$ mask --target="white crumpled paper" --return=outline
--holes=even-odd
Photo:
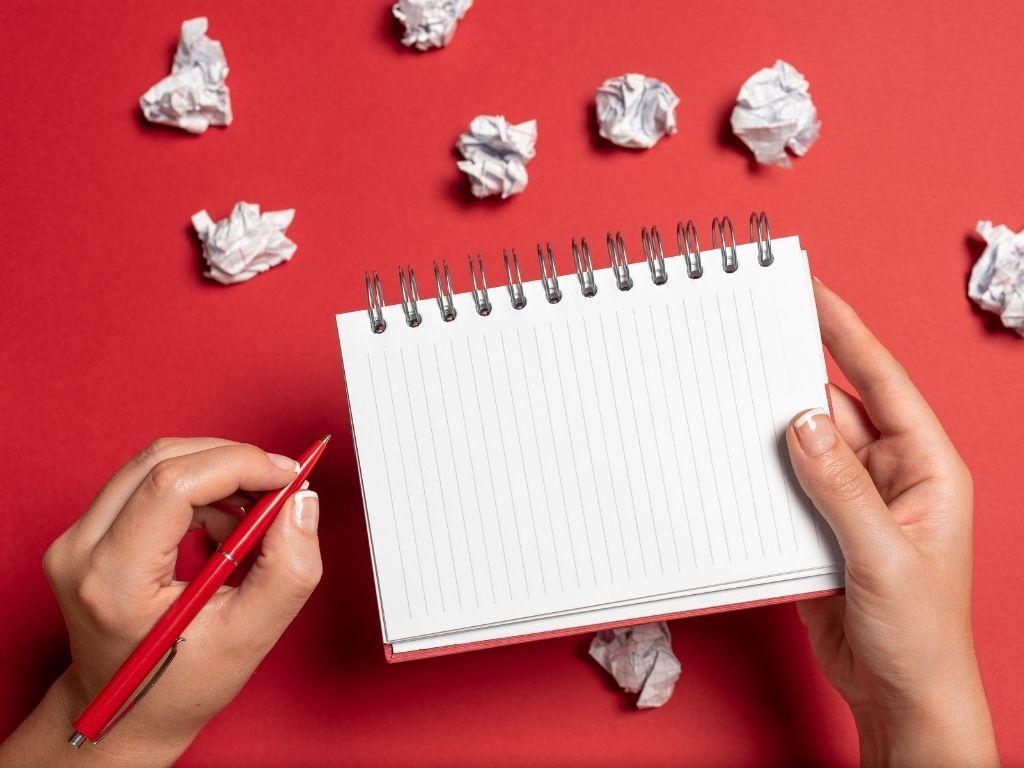
[[[151,122],[175,126],[195,134],[201,134],[211,125],[230,125],[232,118],[229,90],[225,82],[229,69],[220,43],[207,37],[208,21],[204,16],[183,22],[178,47],[174,57],[171,74],[149,89],[139,100],[145,118]]]
[[[681,671],[680,663],[672,651],[670,631],[665,621],[637,626],[599,631],[591,642],[589,653],[616,681],[628,693],[641,693],[635,705],[639,708],[659,707],[669,700]]]
[[[465,15],[472,5],[472,0],[397,0],[392,9],[393,14],[406,28],[401,42],[407,46],[413,46],[421,51],[448,46],[455,32],[458,23]]]
[[[994,226],[992,221],[978,221],[976,231],[988,244],[972,269],[968,287],[968,296],[986,310],[1000,315],[1003,325],[1024,337],[1024,229],[1016,233],[1004,225]]]
[[[772,67],[759,70],[744,83],[740,90],[731,117],[732,130],[752,151],[759,163],[790,167],[791,163],[786,153],[787,148],[796,155],[803,156],[819,137],[821,123],[817,119],[817,111],[808,92],[808,82],[792,65],[778,59]]]
[[[671,135],[677,132],[675,108],[680,101],[668,85],[654,78],[632,73],[608,79],[596,90],[596,110],[600,136],[619,146],[634,148],[651,148],[666,134]]]
[[[537,124],[535,119],[518,124],[511,124],[502,116],[490,116],[482,115],[473,119],[467,133],[463,133],[456,142],[456,147],[465,159],[457,162],[457,167],[467,174],[471,182],[472,194],[479,198],[500,194],[503,199],[522,192],[527,187],[528,177],[525,165],[535,156],[535,145],[537,138]]]
[[[298,247],[283,233],[293,220],[295,209],[261,212],[257,204],[238,202],[228,218],[214,222],[205,209],[192,216],[192,223],[203,246],[203,255],[207,265],[204,276],[226,285],[243,282],[291,258]]]

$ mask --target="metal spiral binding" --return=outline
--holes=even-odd
[[[383,310],[384,304],[381,283],[378,273],[375,270],[372,274],[372,281],[369,272],[365,273],[365,282],[368,301],[368,312],[373,333],[378,334],[382,333],[386,330],[387,326],[386,322],[383,317]]]
[[[697,229],[692,220],[679,220],[676,229],[677,244],[689,278],[698,279],[704,275]],[[711,245],[720,250],[723,271],[730,274],[739,268],[735,230],[729,217],[714,217],[711,226]],[[654,285],[664,285],[668,279],[663,242],[657,226],[641,228],[641,240],[645,257]],[[595,296],[598,289],[587,238],[571,240],[573,261],[582,296],[588,298]],[[420,295],[413,267],[398,268],[403,313],[408,327],[418,327],[424,322],[419,307]],[[618,288],[624,292],[634,287],[622,232],[607,232],[606,242],[613,274]],[[757,244],[757,261],[766,268],[775,262],[768,218],[764,211],[754,211],[749,218],[749,242]],[[551,244],[538,244],[537,249],[543,290],[548,303],[558,303],[563,297]],[[442,319],[448,323],[457,317],[450,271],[446,260],[433,264],[438,306]],[[371,329],[376,335],[388,329],[383,310],[385,306],[380,278],[377,272],[365,272],[365,284]],[[475,264],[472,255],[468,259],[474,305],[478,316],[489,316],[493,310],[486,279],[482,257],[477,253]],[[503,251],[508,294],[513,308],[520,311],[527,303],[516,248]]]
[[[758,254],[758,262],[762,267],[770,266],[774,261],[771,242],[771,235],[767,216],[763,210],[759,213],[752,211],[749,222],[749,234],[750,242],[755,242],[755,229]]]
[[[572,253],[577,276],[583,296],[589,298],[595,296],[597,291],[589,246],[585,237],[582,237],[578,246],[576,238],[572,239]]]
[[[630,275],[624,240],[621,232],[617,232],[614,239],[610,231],[606,237],[606,243],[613,271],[618,288],[622,291],[630,290],[633,286],[633,281]]]
[[[720,247],[722,258],[723,270],[727,273],[734,273],[739,267],[736,250],[735,231],[730,217],[726,216],[721,219],[715,217],[712,222],[711,229],[711,248]],[[726,233],[726,226],[731,240],[731,245],[727,242]]]
[[[646,227],[641,229],[641,239],[644,252],[651,274],[651,278],[655,285],[662,285],[667,282],[668,277],[665,266],[664,250],[661,237],[657,226],[652,226],[649,231]]]
[[[453,300],[453,292],[450,272],[446,260],[443,260],[444,285],[442,285],[441,272],[436,261],[434,261],[433,266],[437,295],[436,299],[442,318],[446,322],[451,322],[456,318],[457,314]]]
[[[418,303],[420,298],[413,268],[408,265],[407,272],[399,266],[398,273],[402,298],[402,306],[408,327],[418,327],[422,322],[422,317],[418,309]]]
[[[552,246],[548,243],[546,249],[546,259],[543,249],[538,242],[537,247],[538,259],[541,271],[541,278],[542,284],[548,303],[554,304],[559,302],[562,298],[562,292],[559,287],[557,271],[554,261]]]
[[[703,274],[703,268],[700,256],[700,247],[696,227],[692,220],[688,220],[685,225],[681,220],[677,222],[677,242],[679,250],[679,255],[684,257],[687,274],[690,279],[699,279]]]
[[[477,313],[481,316],[488,316],[492,310],[492,305],[489,299],[489,295],[483,263],[480,255],[478,252],[477,259],[480,275],[480,281],[482,288],[478,288],[476,269],[471,255],[468,259],[472,285],[471,291]]]
[[[508,250],[503,250],[503,256],[506,274],[508,282],[507,286],[513,309],[520,310],[526,306],[527,302],[523,288],[523,284],[520,272],[517,253],[515,247],[511,251],[512,264],[514,264],[516,277],[513,282]]]

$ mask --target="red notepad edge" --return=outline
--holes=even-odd
[[[840,594],[844,592],[843,588],[832,589],[770,598],[740,603],[714,606],[646,617],[635,618],[501,638],[464,643],[406,652],[394,653],[392,644],[384,644],[385,659],[389,664],[454,654],[546,639],[570,636],[629,626],[752,608]]]

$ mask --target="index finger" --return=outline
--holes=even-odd
[[[907,374],[905,370],[864,324],[852,308],[819,280],[815,280],[813,285],[823,342],[840,368],[855,388],[871,421],[882,434],[902,434],[938,425],[937,418]]]
[[[225,445],[235,445],[233,441],[217,438],[200,437],[196,438],[159,438],[120,468],[103,487],[88,508],[72,526],[76,533],[76,539],[85,549],[93,546],[105,533],[131,495],[155,465],[167,459]]]
[[[193,508],[208,505],[240,490],[261,492],[282,488],[294,478],[299,466],[297,462],[267,453],[252,445],[237,444],[216,447],[162,461],[153,467],[131,496],[93,552],[103,563],[114,564],[121,573],[134,573],[168,582],[172,579],[178,544],[189,529],[193,518]]]

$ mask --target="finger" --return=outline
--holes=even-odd
[[[190,530],[195,530],[202,527],[210,539],[219,543],[223,542],[235,528],[243,516],[240,510],[233,512],[209,506],[205,506],[194,509]]]
[[[164,460],[216,447],[237,444],[232,441],[218,438],[199,437],[195,438],[159,438],[119,469],[104,486],[86,511],[72,527],[79,544],[87,549],[95,545],[107,530],[131,495],[154,466]]]
[[[834,422],[840,433],[854,452],[859,453],[861,449],[878,439],[878,433],[868,417],[861,402],[836,385],[829,383],[829,392]]]
[[[262,647],[269,648],[294,618],[321,579],[322,567],[317,531],[319,515],[319,500],[315,492],[307,490],[296,493],[285,505],[263,539],[261,553],[231,599],[228,620],[240,635],[249,637]]]
[[[823,342],[840,368],[857,391],[872,422],[882,434],[896,434],[917,430],[937,423],[936,417],[901,365],[867,328],[851,307],[818,280],[814,280],[814,290]]]
[[[201,507],[229,496],[239,490],[266,491],[283,487],[294,478],[299,464],[292,459],[267,453],[252,445],[237,444],[218,447],[161,461],[151,469],[97,545],[94,554],[101,562],[114,565],[123,573],[137,574],[143,579],[157,579],[163,584],[172,578],[177,546],[189,528],[195,507]]]
[[[844,636],[843,618],[845,611],[845,595],[834,595],[830,596],[798,601],[796,607],[799,618],[807,629],[814,653],[819,660],[824,661],[836,658],[842,647]]]
[[[233,514],[243,514],[250,509],[255,501],[249,494],[239,491],[222,500],[212,502],[209,507]]]
[[[195,508],[193,512],[193,520],[189,530],[204,528],[209,538],[221,544],[225,540],[256,501],[255,497],[251,494],[240,490],[223,500],[214,502],[207,506]],[[308,479],[300,485],[299,489],[304,490],[310,488]]]
[[[802,487],[816,508],[830,525],[846,558],[848,569],[869,573],[885,564],[885,559],[901,542],[902,536],[864,466],[834,428],[827,414],[822,409],[814,409],[800,414],[792,420],[787,430],[786,438],[795,473]]]

